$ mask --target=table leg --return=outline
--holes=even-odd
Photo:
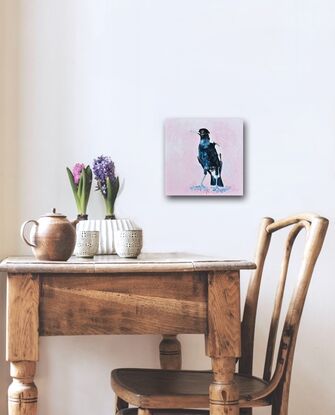
[[[38,393],[36,385],[34,383],[34,378],[36,367],[36,362],[23,361],[19,362],[12,362],[10,365],[10,373],[13,381],[8,390],[8,415],[37,415],[37,401]]]
[[[208,333],[206,337],[206,354],[212,358],[213,380],[209,391],[210,403],[210,415],[225,415],[223,414],[235,415],[239,415],[239,389],[237,385],[234,381],[236,358],[240,356],[240,342],[241,338],[240,323],[240,294],[239,271],[231,272],[216,272],[208,274]]]
[[[210,415],[217,415],[227,414],[232,415],[239,415],[239,410],[238,402],[239,396],[239,391],[237,386],[234,382],[235,362],[235,358],[212,358],[212,365],[214,381],[210,386]]]
[[[159,347],[160,353],[160,360],[161,368],[167,370],[180,370],[182,365],[181,345],[176,335],[163,335],[163,338],[161,342]]]
[[[7,318],[6,351],[6,360],[10,362],[10,373],[13,380],[8,391],[8,411],[9,415],[37,415],[37,399],[38,393],[34,381],[36,366],[36,362],[38,359],[38,323],[39,287],[39,278],[34,275],[26,274],[16,275],[9,275],[7,281]]]

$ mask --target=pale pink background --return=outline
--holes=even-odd
[[[242,119],[236,118],[181,118],[179,119],[168,119],[165,123],[165,189],[166,195],[207,196],[239,196],[243,195],[243,123]],[[219,144],[216,148],[218,152],[222,154],[223,165],[222,172],[222,178],[225,186],[230,188],[227,192],[220,192],[192,190],[191,187],[195,185],[200,185],[203,175],[203,170],[197,159],[198,153],[199,136],[196,132],[201,128],[207,128],[210,132],[210,136],[211,140]],[[203,184],[209,188],[210,179],[208,173]]]

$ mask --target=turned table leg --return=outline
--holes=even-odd
[[[239,415],[239,409],[238,403],[239,397],[239,391],[237,386],[234,381],[235,363],[235,358],[221,358],[217,359],[212,359],[212,365],[214,382],[210,386],[210,415],[217,415],[226,414],[233,415]]]
[[[160,353],[160,364],[162,369],[171,370],[180,370],[182,365],[181,345],[176,335],[163,335],[163,338],[161,342],[159,347]]]
[[[234,381],[236,358],[240,356],[240,296],[239,271],[233,271],[229,272],[216,272],[208,274],[208,333],[206,339],[206,354],[212,358],[213,381],[209,388],[210,408],[210,415],[239,415],[239,389],[237,385]]]
[[[34,378],[36,366],[36,362],[22,361],[20,362],[12,362],[10,365],[10,373],[13,380],[8,390],[8,411],[9,415],[37,415],[37,400],[38,394],[36,386],[34,383]]]
[[[10,373],[13,380],[8,390],[8,415],[37,415],[37,399],[38,393],[34,381],[36,366],[36,362],[38,359],[38,323],[39,287],[39,280],[37,276],[29,274],[9,274],[7,281],[7,309],[6,358],[10,363]]]

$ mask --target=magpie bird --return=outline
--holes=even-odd
[[[209,131],[205,128],[201,128],[198,133],[200,136],[200,142],[198,148],[198,160],[203,169],[204,175],[201,184],[203,187],[203,183],[208,172],[210,175],[210,185],[218,187],[224,187],[224,185],[221,176],[222,165],[221,154],[218,154],[215,146],[218,145],[214,142],[210,142]]]

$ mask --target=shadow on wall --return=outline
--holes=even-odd
[[[1,193],[0,204],[0,224],[1,234],[0,255],[1,259],[17,250],[18,235],[13,230],[13,224],[18,225],[18,207],[19,197],[17,193],[18,169],[17,163],[18,157],[18,127],[19,123],[18,110],[19,76],[18,68],[19,18],[19,0],[3,0],[0,4],[0,26],[1,30],[0,43],[0,84],[0,134],[1,140],[0,188]],[[0,273],[0,392],[0,413],[6,413],[6,392],[9,382],[9,369],[5,359],[5,294],[6,280],[5,275]]]

